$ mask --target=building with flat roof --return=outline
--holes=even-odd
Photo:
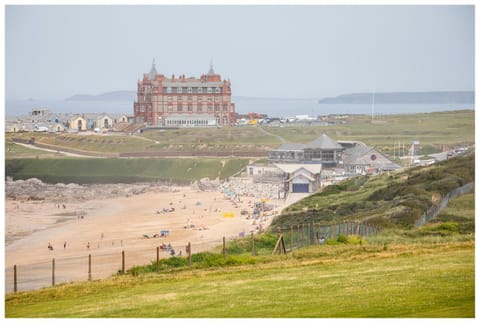
[[[211,63],[208,74],[203,74],[199,78],[173,75],[170,78],[158,73],[153,62],[150,72],[143,75],[143,79],[137,82],[137,99],[134,103],[134,114],[135,122],[156,126],[172,126],[167,124],[168,120],[182,120],[179,116],[190,116],[184,119],[187,123],[199,116],[197,121],[193,120],[194,125],[201,126],[206,117],[215,119],[216,126],[232,126],[235,122],[235,105],[231,101],[231,85],[230,80],[222,80],[221,76],[215,72]],[[212,126],[209,120],[208,126]]]
[[[283,163],[319,163],[327,167],[336,167],[342,158],[342,153],[344,149],[340,144],[326,135],[324,134],[308,144],[288,143],[282,144],[279,148],[268,151],[268,158],[270,162]]]

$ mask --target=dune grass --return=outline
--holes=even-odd
[[[312,246],[284,256],[265,256],[269,261],[252,265],[203,269],[177,270],[155,274],[117,276],[106,280],[83,283],[66,284],[52,288],[6,295],[5,306],[6,317],[176,317],[180,318],[243,317],[276,318],[315,317],[320,318],[351,317],[474,317],[475,300],[474,291],[474,241],[460,241],[444,243],[422,243],[406,245],[389,245],[387,249],[378,244],[321,246]]]

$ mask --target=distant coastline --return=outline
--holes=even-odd
[[[435,92],[394,92],[372,93],[361,93],[345,94],[334,97],[325,98],[318,101],[319,104],[370,104],[374,102],[376,104],[475,104],[475,91],[437,91]]]

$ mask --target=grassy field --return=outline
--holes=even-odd
[[[452,146],[469,145],[475,143],[475,118],[473,110],[414,114],[408,115],[389,115],[376,117],[373,124],[370,116],[356,116],[348,117],[345,124],[322,127],[299,127],[267,128],[270,132],[281,136],[290,142],[306,143],[315,139],[324,133],[336,140],[357,140],[376,147],[383,153],[393,154],[394,143],[400,143],[405,145],[406,150],[414,140],[420,141],[420,145],[434,152],[439,151],[442,145]]]
[[[403,144],[406,152],[412,141],[416,140],[420,141],[421,153],[431,153],[441,151],[443,145],[450,147],[474,144],[474,111],[470,110],[459,111],[443,112],[423,114],[378,116],[372,124],[370,117],[360,115],[347,117],[344,124],[324,126],[263,127],[267,132],[282,137],[289,142],[298,143],[306,143],[315,139],[324,133],[336,140],[358,140],[377,147],[381,152],[393,155],[394,144]],[[205,151],[219,151],[266,152],[281,145],[281,141],[276,137],[264,132],[257,125],[248,127],[192,129],[148,130],[136,136],[115,135],[97,135],[26,133],[6,134],[7,143],[12,138],[30,139],[33,135],[36,142],[89,151],[112,153],[139,152],[155,152],[159,151],[174,152]]]
[[[6,176],[12,176],[14,180],[35,177],[47,183],[123,183],[157,181],[170,181],[181,184],[189,183],[202,178],[223,179],[233,175],[249,163],[247,159],[206,159],[181,158],[129,159],[63,158],[65,159],[9,159],[5,160]]]
[[[326,246],[313,246],[285,256],[269,256],[269,262],[246,265],[204,269],[176,270],[155,274],[117,276],[106,280],[71,284],[36,291],[5,295],[5,317],[175,317],[182,318],[231,317],[286,318],[305,317],[329,318],[338,317],[400,317],[474,317],[475,300],[474,281],[474,242],[467,241],[446,243],[399,245],[390,244],[387,249],[377,244]]]

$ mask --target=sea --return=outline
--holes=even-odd
[[[459,110],[474,110],[474,104],[374,104],[319,104],[316,99],[274,99],[252,98],[237,98],[232,100],[235,104],[237,113],[243,113],[254,112],[266,114],[270,117],[292,117],[300,115],[306,115],[313,117],[337,114],[390,115],[395,114],[405,114],[424,113]],[[29,114],[33,108],[47,108],[53,113],[116,113],[120,114],[133,115],[133,101],[83,101],[61,100],[5,100],[5,117],[11,117]]]

